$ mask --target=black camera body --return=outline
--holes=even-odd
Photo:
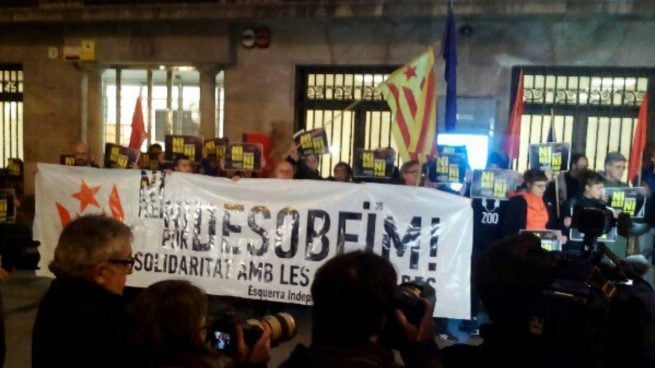
[[[394,292],[393,301],[393,307],[400,310],[405,316],[408,322],[415,326],[419,325],[425,313],[426,304],[420,299],[427,299],[433,306],[436,302],[436,292],[434,288],[426,282],[419,281],[413,282],[406,282],[399,285]],[[393,311],[388,318],[387,324],[381,334],[381,340],[382,344],[392,348],[398,348],[403,346],[404,342],[402,338],[404,333]]]
[[[425,312],[425,304],[420,299],[426,299],[435,305],[436,300],[436,290],[426,282],[416,282],[406,282],[399,285],[394,294],[394,307],[400,310],[411,324],[415,326],[419,325]]]
[[[571,227],[576,228],[587,237],[598,237],[611,231],[611,230],[616,224],[613,212],[607,209],[588,207],[575,206],[573,212]]]
[[[643,352],[655,349],[655,343],[650,337],[655,326],[655,295],[651,286],[632,270],[602,242],[597,242],[597,238],[609,232],[615,227],[620,235],[628,237],[633,224],[630,216],[626,213],[619,214],[616,220],[611,209],[574,207],[572,226],[584,234],[585,251],[581,257],[563,257],[559,259],[554,281],[540,291],[533,304],[526,326],[533,351],[531,355],[544,366],[573,367],[605,367],[611,361],[623,362],[619,366],[652,366],[640,364],[644,361]],[[641,363],[637,365],[626,363],[633,361]]]
[[[223,352],[229,356],[236,356],[236,336],[235,331],[237,324],[242,327],[245,345],[251,347],[261,338],[264,328],[264,324],[268,325],[271,331],[271,346],[275,346],[284,341],[289,340],[295,336],[297,332],[297,328],[294,317],[287,313],[278,313],[274,315],[267,315],[261,318],[255,319],[249,319],[244,322],[236,313],[229,311],[221,318],[217,319],[211,324],[207,335],[212,347],[218,351]]]

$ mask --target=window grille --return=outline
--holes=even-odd
[[[24,159],[23,142],[23,69],[22,64],[0,64],[0,141],[2,144],[0,148],[0,167],[6,167],[9,158],[15,158]]]
[[[309,130],[325,126],[331,153],[323,155],[320,159],[320,172],[323,177],[332,176],[332,167],[342,160],[352,166],[355,149],[360,148],[372,149],[389,146],[396,149],[391,132],[392,117],[387,104],[382,95],[375,87],[398,67],[392,66],[350,67],[337,67],[303,66],[297,68],[297,81],[296,128]]]
[[[603,170],[605,156],[608,152],[619,151],[629,158],[640,105],[647,91],[653,93],[653,81],[655,77],[655,69],[651,68],[556,67],[525,66],[513,68],[512,103],[515,97],[521,68],[524,74],[524,113],[521,120],[521,130],[519,159],[515,166],[521,173],[528,168],[528,144],[546,142],[552,125],[555,142],[571,142],[573,152],[585,153],[589,160],[590,168],[596,170]],[[627,171],[623,179],[627,182]]]

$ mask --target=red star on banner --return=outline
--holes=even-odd
[[[97,193],[101,186],[94,187],[90,187],[86,184],[83,179],[80,188],[80,192],[74,194],[71,196],[79,200],[80,200],[80,212],[83,212],[85,208],[89,205],[93,205],[99,208],[101,207],[95,198],[95,193]]]
[[[406,70],[402,73],[406,75],[407,80],[410,80],[411,78],[416,76],[416,67],[411,65],[410,65],[405,69]]]

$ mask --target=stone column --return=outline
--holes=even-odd
[[[208,139],[216,137],[216,97],[215,93],[216,89],[216,84],[215,82],[216,76],[220,69],[217,65],[209,64],[211,65],[198,65],[199,76],[200,98],[199,105],[200,121],[199,134]]]
[[[87,142],[91,153],[93,154],[96,162],[101,165],[104,148],[104,139],[103,134],[104,130],[103,123],[103,103],[102,98],[103,94],[102,87],[102,69],[96,66],[90,66],[83,69],[86,76],[87,84],[86,99],[81,102],[86,105],[86,137],[82,137],[82,140]]]

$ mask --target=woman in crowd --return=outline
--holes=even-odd
[[[524,181],[527,186],[527,190],[516,195],[509,200],[502,222],[503,236],[507,236],[517,234],[523,229],[532,230],[557,229],[557,219],[552,208],[551,204],[545,202],[543,197],[547,186],[548,178],[543,170],[531,169],[525,172],[523,176]]]
[[[133,318],[135,325],[129,341],[134,355],[135,367],[160,368],[188,367],[199,368],[207,368],[257,366],[265,367],[266,362],[270,359],[270,329],[265,326],[263,335],[250,350],[243,341],[243,332],[240,326],[236,326],[235,338],[237,346],[237,356],[232,359],[221,355],[207,344],[207,298],[203,291],[187,281],[179,280],[167,280],[153,284],[142,292],[136,300],[133,310]]]
[[[333,171],[333,175],[327,179],[331,181],[344,182],[352,182],[353,171],[349,164],[345,162],[339,162],[334,166]]]
[[[419,186],[421,179],[421,165],[418,160],[413,160],[405,162],[401,167],[400,172],[400,180],[403,185],[412,186]]]

